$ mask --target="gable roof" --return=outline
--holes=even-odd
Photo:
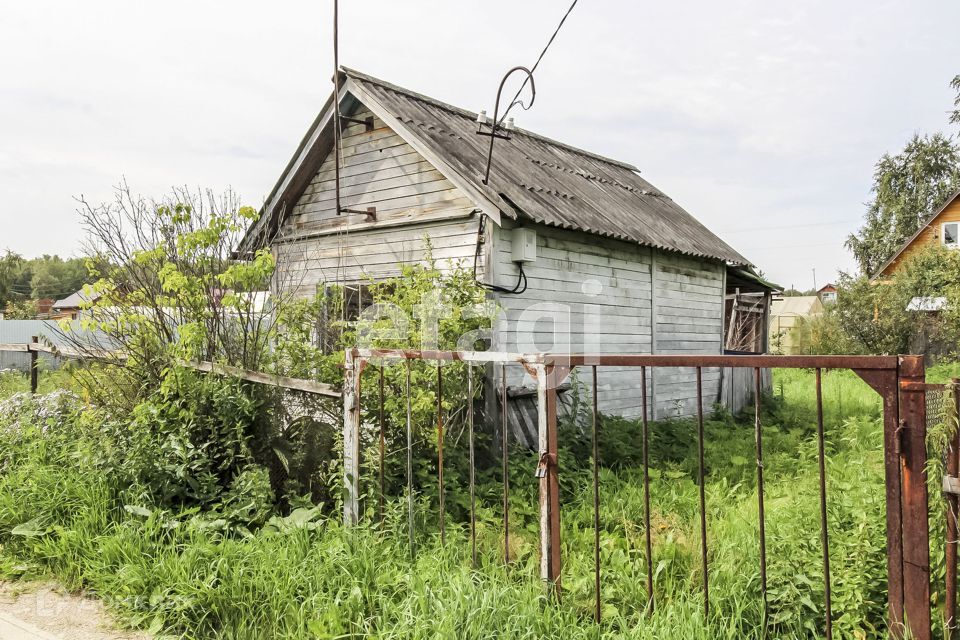
[[[79,308],[85,303],[96,300],[101,295],[95,292],[91,295],[87,295],[83,288],[70,295],[53,303],[51,308],[55,310],[64,309],[72,309]]]
[[[499,220],[499,214],[561,228],[591,233],[690,255],[716,259],[739,265],[750,265],[749,261],[719,238],[675,202],[644,179],[632,165],[600,156],[519,128],[510,132],[510,139],[495,142],[489,185],[482,184],[490,138],[477,135],[476,114],[347,68],[340,69],[341,102],[350,94],[374,112],[477,204],[479,208]],[[243,253],[268,243],[278,228],[285,211],[291,209],[315,171],[316,163],[304,162],[310,154],[323,158],[332,146],[332,135],[323,136],[323,130],[329,128],[332,117],[322,111],[265,204],[260,221],[249,229],[239,248]],[[324,110],[332,111],[332,95]]]
[[[960,195],[960,189],[952,195],[933,213],[922,223],[914,234],[907,240],[900,247],[876,272],[870,279],[873,280],[878,278],[883,275],[887,268],[892,265],[908,247],[925,231],[930,227],[933,223]]]
[[[822,302],[818,296],[786,296],[779,299],[775,299],[771,307],[771,316],[792,317],[803,317],[820,313],[824,310]]]

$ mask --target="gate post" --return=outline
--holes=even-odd
[[[903,597],[905,622],[914,640],[929,640],[931,635],[928,500],[926,477],[926,410],[925,369],[923,356],[900,356],[898,367],[900,407],[899,435],[902,478],[901,489],[903,552]]]
[[[537,364],[535,368],[538,388],[538,446],[540,457],[537,474],[540,479],[539,492],[540,520],[541,572],[542,578],[556,597],[560,598],[561,588],[560,509],[559,492],[557,420],[557,387],[566,373],[566,369],[556,365]]]
[[[944,614],[945,634],[946,640],[953,640],[957,626],[956,616],[957,596],[957,587],[958,525],[957,513],[960,503],[957,493],[946,493],[946,547],[945,551],[946,569],[946,598]],[[960,378],[952,378],[950,385],[952,396],[952,411],[949,418],[950,436],[947,449],[945,469],[947,477],[952,479],[957,477],[960,472],[960,430],[957,423],[960,417]]]
[[[362,361],[355,360],[352,350],[348,349],[345,354],[343,395],[344,409],[343,442],[344,485],[345,489],[343,506],[344,512],[344,525],[349,526],[357,525],[359,513],[359,482],[360,448],[359,438],[360,424],[360,377],[363,365]]]
[[[30,365],[30,380],[31,394],[36,394],[38,387],[38,377],[39,371],[38,364],[38,352],[35,347],[39,340],[38,336],[31,336],[31,344],[29,345]]]

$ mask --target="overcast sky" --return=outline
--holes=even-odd
[[[518,126],[639,166],[643,174],[782,285],[806,288],[834,278],[837,270],[853,267],[842,241],[857,226],[869,195],[873,163],[886,151],[897,151],[914,132],[945,131],[953,96],[947,82],[960,71],[960,3],[955,0],[748,0],[664,2],[581,0],[537,72],[538,97],[533,110],[516,113]],[[260,206],[332,87],[332,1],[276,1],[54,2],[3,3],[0,16],[0,246],[32,257],[43,253],[78,254],[80,238],[73,196],[106,201],[121,178],[144,195],[162,195],[172,184],[235,189],[249,205]],[[491,110],[499,78],[513,64],[531,65],[568,5],[568,0],[511,1],[342,0],[340,63],[466,108]]]

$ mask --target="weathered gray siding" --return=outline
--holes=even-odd
[[[685,257],[627,243],[538,226],[538,260],[525,265],[529,289],[521,295],[497,294],[497,301],[504,309],[498,324],[495,348],[504,350],[606,353],[721,353],[722,338],[723,266],[718,262]],[[691,370],[661,370],[650,377],[651,402],[658,418],[696,414],[695,373]],[[600,369],[598,396],[602,412],[636,417],[640,412],[640,371],[605,367]],[[506,222],[495,234],[495,276],[497,285],[511,287],[516,283],[518,271],[512,260],[511,233]],[[704,369],[704,405],[707,410],[717,398],[719,378],[717,370]],[[515,367],[508,376],[511,385],[523,384],[524,374]],[[578,375],[583,383],[589,382],[590,372],[585,370]]]
[[[717,261],[709,261],[655,250],[653,254],[654,266],[654,298],[652,302],[656,317],[654,354],[722,354],[723,314],[724,291],[723,287],[725,266]],[[696,375],[694,369],[656,369],[654,379],[654,393],[657,418],[696,414]],[[707,412],[718,399],[720,374],[718,369],[704,368],[702,372],[704,408]]]
[[[282,225],[278,240],[273,243],[281,274],[281,286],[295,289],[303,295],[312,295],[323,282],[355,282],[368,277],[381,278],[399,275],[401,265],[425,261],[428,237],[434,258],[442,269],[457,261],[472,263],[477,237],[478,222],[472,202],[384,123],[375,117],[373,130],[368,132],[363,125],[353,124],[344,129],[342,141],[341,207],[361,210],[376,206],[377,220],[371,223],[364,215],[346,214],[336,215],[333,155],[327,158]],[[350,116],[360,119],[370,116],[369,112],[361,111]]]

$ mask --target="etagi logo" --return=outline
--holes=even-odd
[[[586,279],[578,285],[562,282],[556,282],[557,289],[549,294],[566,300],[562,302],[538,300],[531,295],[501,297],[498,302],[489,301],[463,308],[451,306],[440,290],[425,292],[411,314],[395,305],[387,303],[370,305],[360,313],[357,324],[358,348],[373,349],[397,345],[414,345],[421,351],[434,351],[450,345],[444,329],[455,320],[477,327],[456,336],[455,351],[489,350],[516,353],[609,353],[611,348],[608,327],[608,305],[604,304],[604,285],[596,279]],[[451,363],[443,361],[441,367]]]

